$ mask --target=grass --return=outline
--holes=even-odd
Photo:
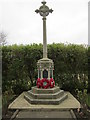
[[[90,94],[88,94],[87,97],[86,102],[89,107],[90,107]]]
[[[3,95],[2,100],[2,106],[6,105],[13,99],[15,95],[9,94],[11,95]]]

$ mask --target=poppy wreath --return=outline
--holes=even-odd
[[[37,80],[37,84],[36,82],[38,88],[42,87],[42,84],[40,78],[38,78]]]
[[[50,83],[48,79],[44,78],[41,80],[42,84],[42,88],[47,89],[49,87]]]
[[[50,81],[50,88],[53,88],[55,86],[55,82],[53,78],[51,78]]]

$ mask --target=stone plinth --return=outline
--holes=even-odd
[[[58,89],[60,88],[56,86],[53,88],[44,89],[42,88],[32,87],[32,90],[29,91],[25,93],[24,97],[29,103],[34,104],[52,104],[56,105],[59,104],[67,98],[69,96],[65,93],[63,92],[65,91]]]

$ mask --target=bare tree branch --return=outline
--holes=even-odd
[[[0,46],[3,46],[7,44],[6,39],[7,36],[4,32],[0,32]]]

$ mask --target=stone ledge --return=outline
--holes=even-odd
[[[49,105],[47,104],[51,105],[49,104],[54,105],[52,104],[56,105],[59,104],[66,99],[67,99],[68,95],[63,92],[65,91],[58,89],[60,88],[56,86],[52,88],[43,89],[41,88],[37,88],[37,86],[34,86],[32,89],[32,90],[27,91],[24,96],[25,99],[31,104],[40,104]]]
[[[24,110],[20,110],[17,116],[15,117],[18,118],[13,120],[21,119],[19,118],[27,120],[28,117],[28,120],[34,120],[32,119],[37,120],[63,120],[61,119],[70,120],[77,120],[75,115],[73,111],[69,110],[62,111],[64,110],[60,111],[56,111],[58,110],[52,111],[46,111],[40,110],[42,111],[36,111]]]
[[[46,93],[44,94],[45,93],[39,94],[33,93],[33,91],[31,90],[26,93],[28,94],[32,97],[36,99],[54,99],[62,97],[64,95],[64,91],[63,90],[59,90],[59,91],[55,93],[47,94]]]
[[[41,104],[48,105],[52,104],[50,105],[54,104],[52,105],[57,105],[64,101],[68,96],[69,95],[65,94],[62,96],[56,99],[38,99],[32,98],[29,94],[25,93],[24,98],[31,104],[37,104],[35,105],[39,104],[40,105]]]
[[[61,89],[57,86],[56,86],[52,88],[45,89],[41,88],[37,88],[35,85],[33,88],[32,86],[32,92],[38,94],[43,94],[41,93],[46,94],[51,94],[52,92],[52,94],[57,92]]]
[[[24,96],[25,92],[24,92],[18,97],[10,104],[8,108],[11,109],[22,109],[37,110],[43,110],[41,109],[46,110],[51,110],[49,111],[54,110],[64,110],[81,108],[80,104],[74,96],[69,92],[65,92],[68,96],[68,98],[58,105],[34,105],[33,103],[33,105],[28,102],[24,99]]]

